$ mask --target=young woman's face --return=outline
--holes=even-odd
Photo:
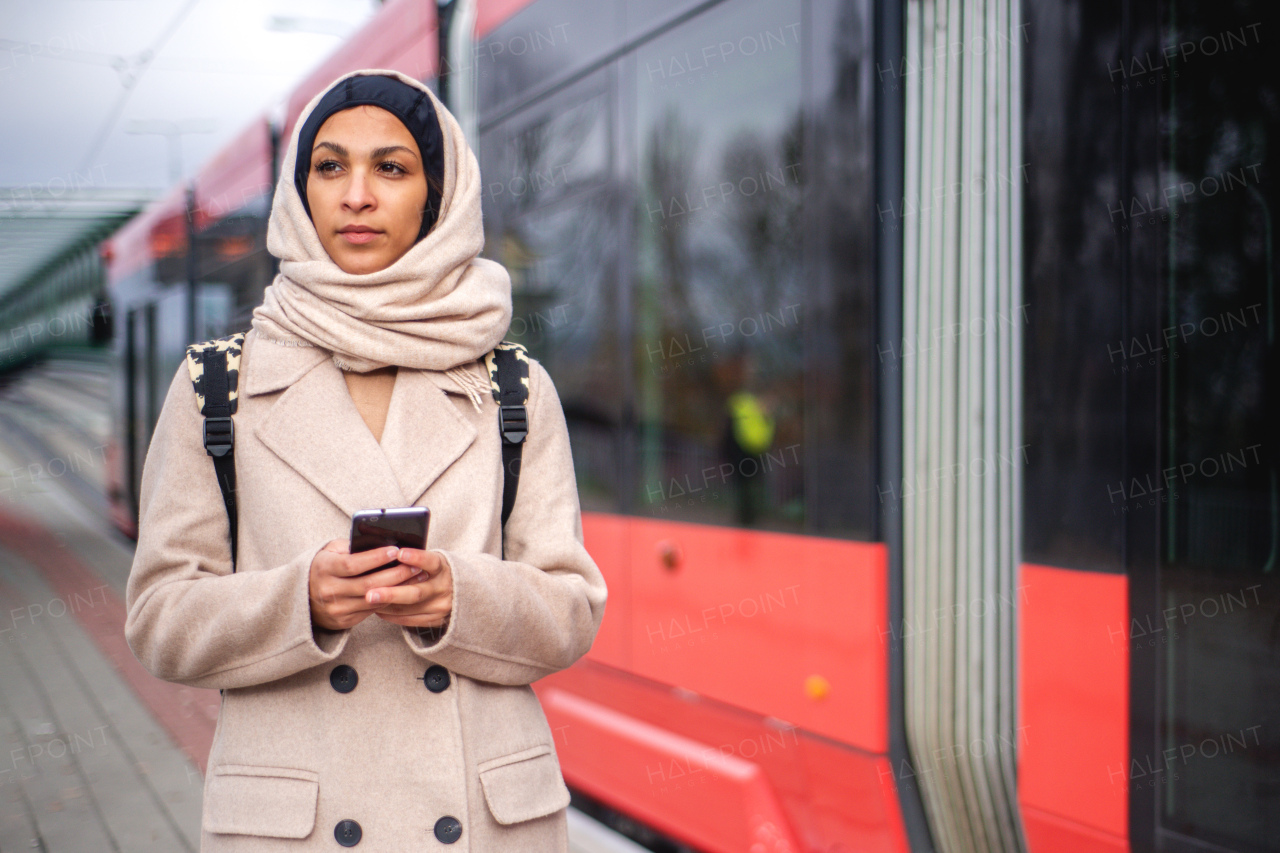
[[[428,186],[417,143],[404,124],[384,108],[364,104],[335,113],[320,126],[311,154],[311,164],[306,186],[308,203],[321,243],[333,261],[346,273],[365,274],[382,270],[403,256],[416,242],[428,196]]]

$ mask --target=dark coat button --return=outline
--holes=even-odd
[[[357,687],[358,677],[356,670],[352,667],[344,664],[336,666],[331,672],[330,677],[331,686],[338,692],[344,694],[351,692]]]
[[[426,671],[422,679],[428,690],[434,693],[440,693],[449,688],[451,682],[451,678],[448,671],[445,667],[438,665],[432,665]]]
[[[451,816],[446,816],[439,819],[434,826],[434,833],[437,840],[445,844],[451,844],[457,841],[461,837],[462,829],[461,823],[455,818]]]
[[[359,843],[362,837],[362,830],[360,825],[356,821],[349,819],[344,819],[337,823],[334,830],[334,834],[335,838],[340,845],[344,847],[354,847]]]

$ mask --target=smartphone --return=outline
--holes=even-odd
[[[350,547],[351,554],[382,547],[392,546],[419,549],[425,549],[430,513],[427,507],[409,507],[403,508],[361,510],[353,514]],[[395,565],[397,561],[392,560],[369,571],[377,571]]]

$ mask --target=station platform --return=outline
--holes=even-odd
[[[109,523],[105,498],[105,452],[108,428],[108,377],[101,365],[51,360],[0,386],[0,853],[15,850],[73,853],[88,851],[198,851],[204,770],[220,704],[217,692],[186,687],[155,679],[135,660],[124,639],[124,594],[133,554],[132,542]],[[571,853],[643,853],[643,849],[587,816],[570,809]]]

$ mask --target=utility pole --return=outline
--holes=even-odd
[[[165,137],[169,150],[169,180],[171,184],[181,184],[184,178],[181,149],[181,137],[188,134],[207,133],[214,131],[215,123],[212,119],[196,119],[177,122],[157,120],[149,121],[131,121],[125,128],[126,133],[138,135],[159,135]],[[186,188],[186,225],[187,237],[186,270],[187,274],[186,339],[188,343],[196,342],[199,331],[198,299],[197,206],[195,185],[193,181]]]

